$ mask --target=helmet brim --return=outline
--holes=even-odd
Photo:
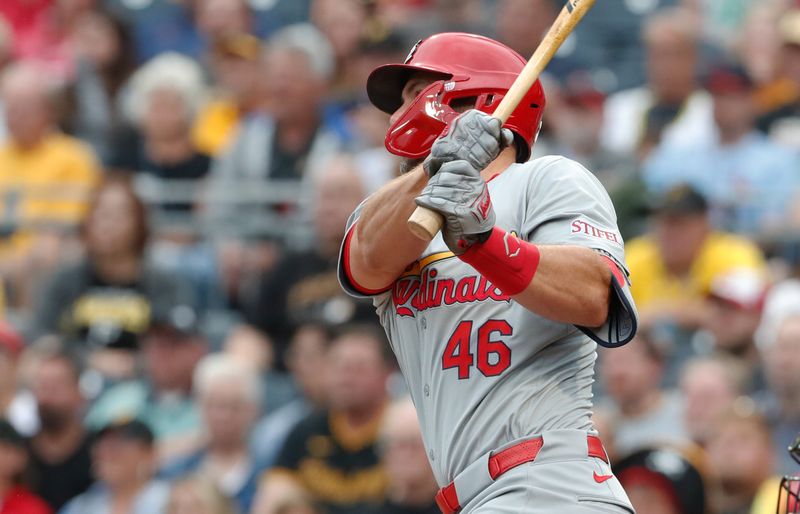
[[[452,74],[442,70],[405,64],[389,64],[380,66],[371,72],[367,81],[367,91],[368,97],[373,105],[382,111],[391,115],[403,105],[402,91],[412,74],[416,72],[424,72],[436,74],[440,74],[442,79],[452,77]]]

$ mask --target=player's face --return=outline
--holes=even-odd
[[[674,508],[670,499],[665,493],[654,487],[643,484],[632,486],[626,486],[625,488],[631,502],[637,512],[646,512],[649,514],[679,514],[679,512]]]

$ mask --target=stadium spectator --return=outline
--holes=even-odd
[[[24,438],[15,430],[11,424],[4,420],[0,420],[0,492],[0,514],[49,514],[53,512],[44,500],[30,492],[22,483],[23,476],[28,460],[28,456]]]
[[[210,100],[199,110],[192,129],[192,136],[195,147],[201,152],[216,157],[225,152],[235,136],[237,125],[248,116],[256,113],[263,105],[263,76],[261,68],[262,54],[262,43],[257,37],[244,33],[233,33],[220,36],[214,40],[208,56],[210,71],[215,89]]]
[[[2,71],[13,59],[13,32],[11,28],[2,16],[0,16],[0,75]],[[0,96],[0,145],[4,142],[7,136],[7,131],[2,98]]]
[[[730,356],[720,355],[712,355],[692,358],[684,363],[680,380],[680,390],[684,400],[683,422],[692,441],[703,446],[707,443],[719,417],[724,413],[732,410],[737,399],[748,401],[743,397],[747,380],[746,371],[739,362]]]
[[[286,366],[300,394],[281,408],[267,415],[257,423],[253,431],[252,442],[256,460],[269,467],[275,460],[287,437],[296,424],[316,410],[324,408],[326,403],[326,393],[324,377],[327,362],[325,358],[330,340],[329,330],[321,324],[308,323],[296,328],[285,355]]]
[[[614,446],[619,454],[624,455],[652,444],[673,443],[680,444],[688,441],[681,415],[683,408],[682,398],[674,392],[659,389],[664,369],[664,357],[649,335],[641,330],[631,343],[617,349],[613,353],[604,353],[600,369],[600,379],[607,397],[604,402],[598,402],[598,410],[614,419]]]
[[[368,8],[367,3],[359,0],[312,0],[310,10],[310,20],[314,24],[330,43],[336,63],[336,70],[332,79],[330,95],[334,101],[342,102],[361,95],[363,84],[355,82],[352,67],[361,42],[367,38]]]
[[[706,514],[710,505],[710,500],[705,479],[702,473],[702,465],[693,463],[701,457],[689,455],[690,451],[681,451],[666,447],[654,447],[640,450],[615,464],[614,469],[616,475],[625,489],[636,512],[651,514]]]
[[[86,345],[96,353],[90,364],[103,373],[117,379],[130,378],[134,370],[133,354],[130,350],[138,348],[142,336],[149,326],[152,312],[166,306],[188,302],[191,298],[191,290],[174,276],[158,271],[144,261],[149,233],[147,215],[144,205],[133,189],[127,176],[108,175],[98,189],[91,202],[88,216],[82,233],[87,256],[80,262],[66,267],[59,271],[39,294],[33,328],[36,335],[54,333]]]
[[[161,514],[165,510],[169,494],[169,485],[153,478],[156,464],[156,451],[154,445],[154,435],[147,425],[141,421],[124,418],[109,423],[100,429],[92,445],[92,465],[97,481],[89,490],[73,499],[61,510],[59,514],[103,514],[108,513],[131,514]]]
[[[440,512],[434,500],[439,487],[433,476],[423,442],[415,408],[409,397],[397,401],[388,408],[385,418],[380,440],[382,461],[386,471],[388,483],[387,499],[371,513],[377,514],[436,514]]]
[[[233,504],[218,488],[212,481],[199,477],[182,478],[172,483],[169,499],[165,514],[236,514]],[[248,514],[247,510],[238,514]]]
[[[577,72],[568,76],[562,83],[561,87],[548,97],[548,122],[553,132],[554,144],[553,153],[576,160],[594,173],[612,195],[634,179],[637,172],[636,163],[630,156],[609,150],[601,145],[602,130],[606,95],[595,86],[589,73]],[[618,215],[620,205],[615,205]]]
[[[746,373],[746,390],[751,393],[761,390],[765,386],[758,349],[755,344],[755,334],[761,320],[761,315],[768,285],[763,273],[752,270],[733,270],[728,273],[718,275],[711,283],[703,327],[711,336],[714,350],[731,356],[740,363]]]
[[[39,421],[36,412],[35,401],[30,392],[20,387],[20,356],[25,346],[25,341],[17,330],[8,321],[0,321],[0,409],[1,417],[5,419],[23,436],[31,436],[39,427]]]
[[[283,29],[270,39],[263,60],[263,69],[266,74],[266,100],[269,116],[253,116],[243,121],[229,150],[215,163],[212,187],[229,187],[231,181],[262,181],[270,179],[298,180],[311,176],[328,157],[342,146],[341,138],[327,126],[321,112],[328,84],[334,70],[335,63],[331,48],[324,36],[311,26],[300,24]]]
[[[57,512],[72,498],[86,491],[93,482],[90,455],[90,435],[82,424],[87,401],[80,387],[82,365],[74,354],[69,352],[59,340],[44,340],[36,343],[32,350],[34,362],[30,370],[30,387],[35,397],[41,428],[29,441],[31,482],[33,491],[44,499]]]
[[[798,118],[800,114],[800,7],[775,16],[772,21],[777,21],[777,32],[779,36],[781,45],[778,60],[777,80],[773,85],[772,89],[765,91],[767,111],[759,121],[759,126],[763,131],[773,134],[782,130],[793,130],[795,134],[794,143],[798,143],[797,132]],[[773,24],[772,31],[776,29]]]
[[[787,454],[786,449],[800,431],[800,315],[793,313],[776,322],[774,332],[763,340],[761,348],[768,387],[767,395],[758,403],[764,410],[771,428],[774,442],[775,461],[778,466],[778,473],[788,473],[796,471],[796,465]],[[794,295],[795,302],[800,298]],[[795,303],[794,308],[800,304]]]
[[[118,108],[118,96],[136,66],[129,30],[122,21],[109,13],[98,10],[94,10],[82,14],[77,20],[74,32],[71,36],[76,70],[67,92],[67,102],[64,125],[67,132],[89,143],[100,160],[107,165],[113,152],[114,140],[123,125]]]
[[[140,379],[121,383],[109,389],[95,401],[85,420],[90,427],[97,428],[122,417],[135,417],[147,423],[152,429],[159,445],[159,456],[161,463],[187,454],[199,447],[201,423],[199,410],[191,395],[193,374],[197,364],[207,352],[208,344],[200,330],[198,314],[190,305],[174,305],[154,312],[149,329],[142,340],[141,349],[143,360],[144,376]]]
[[[643,178],[651,190],[662,192],[681,183],[688,183],[704,194],[709,201],[715,226],[762,239],[779,235],[786,229],[787,215],[797,197],[800,180],[797,170],[800,165],[796,154],[772,142],[755,128],[756,114],[753,82],[743,69],[735,65],[718,67],[711,71],[706,87],[713,96],[714,118],[718,134],[718,141],[702,142],[677,148],[665,143],[656,149],[644,164]]]
[[[756,496],[763,484],[773,476],[775,467],[770,430],[767,420],[752,412],[752,404],[750,412],[728,412],[718,419],[707,445],[708,460],[711,472],[720,486],[715,491],[717,497],[714,502],[720,514],[733,514],[749,512]],[[732,453],[731,448],[737,449]]]
[[[759,272],[765,269],[764,257],[758,247],[747,239],[712,229],[706,198],[689,186],[679,185],[662,195],[654,204],[652,210],[652,231],[626,244],[626,259],[631,273],[631,290],[643,323],[664,322],[694,329],[702,322],[705,314],[705,301],[715,277],[735,269],[750,269]]]
[[[289,494],[294,494],[298,489],[307,491],[322,504],[328,514],[350,514],[363,513],[365,509],[382,501],[386,492],[386,475],[379,460],[377,448],[379,432],[387,400],[386,383],[389,375],[388,348],[383,332],[373,326],[345,328],[332,342],[326,355],[328,366],[325,371],[325,378],[329,409],[311,415],[300,422],[292,431],[278,457],[275,466],[265,477],[260,485],[253,514],[270,513]]]
[[[250,325],[256,327],[268,335],[274,344],[277,358],[282,361],[283,353],[295,328],[306,322],[320,322],[334,325],[354,321],[375,320],[371,302],[359,302],[344,294],[338,283],[336,261],[344,234],[347,218],[365,196],[362,182],[351,158],[347,156],[338,156],[327,161],[325,172],[317,177],[313,184],[314,188],[312,204],[314,231],[314,248],[299,252],[287,252],[275,268],[261,279],[255,303],[246,310],[246,319]]]
[[[272,342],[259,331],[247,325],[240,325],[230,331],[224,341],[223,352],[233,357],[252,370],[259,376],[262,386],[261,404],[259,410],[263,416],[267,416],[284,406],[294,401],[299,395],[297,387],[290,376],[282,370],[276,370],[274,364],[275,358]]]
[[[239,512],[248,513],[256,491],[256,478],[261,468],[249,451],[248,440],[252,426],[258,417],[261,392],[261,384],[253,368],[247,366],[234,357],[223,353],[205,357],[197,366],[193,383],[197,403],[201,410],[206,441],[200,449],[187,457],[166,465],[159,474],[167,480],[194,474],[198,474],[210,480],[227,497],[235,501]]]
[[[696,75],[696,68],[698,56],[698,36],[691,14],[679,8],[661,10],[647,19],[643,28],[643,38],[646,54],[647,84],[640,87],[621,91],[610,96],[606,102],[605,118],[603,128],[603,143],[609,150],[630,154],[646,155],[650,149],[661,143],[668,145],[703,144],[713,140],[714,132],[711,98],[700,88]]]
[[[85,214],[89,195],[99,178],[99,172],[94,156],[82,142],[59,132],[55,124],[55,88],[35,65],[23,62],[6,68],[0,80],[0,90],[9,137],[0,148],[0,207],[4,214],[4,221],[15,234],[0,245],[3,258],[3,266],[18,294],[13,305],[28,306],[32,277],[51,267],[60,255],[59,246],[51,246],[76,227]]]
[[[209,171],[211,158],[197,150],[191,138],[191,128],[197,112],[204,101],[205,86],[201,68],[193,60],[175,53],[167,53],[156,57],[143,66],[132,76],[126,92],[125,104],[127,117],[136,129],[133,139],[117,146],[118,153],[112,160],[112,167],[148,174],[163,180],[195,180],[203,178]],[[181,203],[176,205],[188,207],[192,204]]]

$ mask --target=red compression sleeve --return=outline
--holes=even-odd
[[[469,264],[482,275],[505,294],[512,296],[521,293],[530,283],[536,272],[539,262],[540,254],[536,245],[526,242],[499,228],[495,227],[487,240],[473,245],[459,258]]]

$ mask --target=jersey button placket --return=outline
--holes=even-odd
[[[428,384],[425,384],[423,390],[425,396],[428,397],[430,396],[430,388]]]
[[[427,326],[427,321],[425,317],[423,315],[420,319],[420,324],[422,329],[425,330],[426,330]]]

